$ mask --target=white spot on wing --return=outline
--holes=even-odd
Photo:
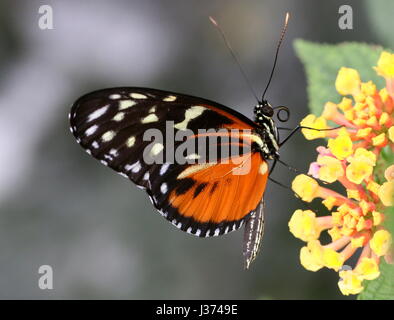
[[[195,233],[196,236],[200,236],[201,232],[200,228],[199,230],[198,228]]]
[[[108,109],[109,105],[105,105],[107,106],[104,106],[91,113],[88,117],[87,123],[98,118],[105,114],[105,113]]]
[[[191,160],[200,159],[200,155],[199,155],[195,153],[193,154],[191,154],[185,157],[185,159]]]
[[[190,175],[215,165],[218,164],[213,162],[211,163],[196,164],[188,167],[177,176],[177,179],[182,179],[189,176]]]
[[[119,102],[119,110],[121,110],[126,109],[135,105],[136,103],[134,101],[130,100],[123,100]]]
[[[206,108],[202,106],[193,106],[186,110],[185,115],[185,119],[181,122],[178,123],[174,125],[174,128],[181,130],[186,130],[189,122],[193,119],[194,119],[201,115],[207,108]]]
[[[125,168],[126,171],[130,171],[130,170],[134,173],[138,173],[141,169],[142,168],[140,162],[139,161],[135,162],[136,163],[129,165],[131,164],[126,165]]]
[[[164,194],[168,191],[168,187],[166,183],[162,183],[164,184],[161,184],[160,189],[163,194]]]
[[[116,149],[112,149],[109,151],[109,155],[110,154],[115,157],[118,156],[118,151]]]
[[[122,98],[121,97],[121,95],[119,94],[111,94],[109,97],[109,99],[114,100]]]
[[[128,138],[126,142],[127,147],[131,147],[135,144],[136,138],[133,136],[132,136]]]
[[[146,99],[147,97],[146,95],[138,93],[131,93],[130,96],[131,97],[134,99]]]
[[[85,131],[85,135],[88,136],[92,135],[98,128],[98,125],[94,125],[90,127]]]
[[[124,113],[122,112],[118,112],[113,118],[113,120],[118,121],[122,121],[124,118]]]
[[[159,174],[162,175],[164,175],[167,171],[170,165],[170,163],[165,163],[161,166]]]
[[[93,141],[92,143],[92,147],[96,149],[99,148],[99,143],[98,145],[97,141]]]
[[[166,97],[162,100],[168,102],[172,102],[176,100],[177,97],[173,95],[170,95]]]
[[[107,142],[113,139],[116,134],[115,131],[110,130],[110,131],[105,132],[102,136],[102,138],[101,136],[103,142]]]
[[[259,173],[263,175],[267,172],[268,168],[268,166],[266,162],[262,162],[264,163],[261,163],[259,170]]]
[[[149,114],[149,115],[143,118],[142,117],[141,123],[144,124],[148,123],[157,122],[159,120],[157,116],[154,114]]]
[[[157,155],[164,149],[164,145],[160,143],[155,143],[157,144],[154,144],[150,152],[153,156],[156,156]]]
[[[148,171],[144,174],[143,179],[144,180],[148,180],[150,175]]]

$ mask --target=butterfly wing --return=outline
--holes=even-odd
[[[212,101],[182,94],[145,88],[124,87],[100,90],[84,95],[75,102],[71,109],[70,118],[71,130],[79,144],[91,155],[147,191],[154,205],[166,219],[182,230],[202,237],[220,235],[237,229],[254,213],[263,195],[268,174],[267,164],[253,144],[261,143],[261,139],[254,131],[256,125],[251,120],[231,109]],[[241,153],[235,161],[221,161],[230,156],[219,154],[217,161],[201,163],[180,163],[168,160],[166,156],[173,153],[185,140],[175,141],[170,147],[167,142],[159,139],[146,139],[146,133],[161,133],[165,137],[171,129],[175,136],[188,130],[211,129],[249,130],[251,135],[243,136],[238,143],[239,147],[249,146],[248,151]],[[183,156],[189,160],[197,160],[200,154],[194,153]],[[199,140],[202,136],[197,134],[193,136],[188,136],[186,140]],[[152,160],[163,159],[148,164],[145,156]],[[246,167],[250,168],[245,174],[238,174]],[[215,146],[220,147],[221,142]]]

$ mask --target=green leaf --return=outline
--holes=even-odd
[[[297,54],[304,66],[306,73],[308,86],[307,89],[309,104],[309,108],[315,115],[320,115],[325,103],[329,101],[336,103],[340,102],[342,98],[336,91],[335,86],[335,82],[338,71],[342,67],[354,68],[358,70],[363,82],[371,80],[379,87],[383,87],[384,81],[381,77],[377,76],[373,68],[376,64],[380,54],[383,49],[377,46],[373,46],[361,43],[344,43],[336,45],[326,44],[321,44],[299,39],[294,41],[294,46]]]
[[[336,45],[322,44],[315,43],[303,40],[296,40],[294,44],[296,52],[303,64],[306,72],[308,86],[307,89],[310,111],[316,115],[320,115],[326,102],[331,101],[335,103],[340,102],[342,98],[336,91],[335,86],[335,82],[338,71],[341,67],[350,67],[358,70],[363,82],[371,80],[376,84],[378,88],[383,88],[385,84],[383,79],[377,75],[372,66],[376,66],[379,56],[383,49],[377,46],[373,46],[361,43],[344,43]],[[362,282],[365,287],[362,293],[358,296],[358,299],[394,299],[394,266],[388,264],[382,261],[380,265],[381,274],[376,280]],[[379,164],[380,170],[375,170],[376,180],[381,183],[385,180],[383,176],[383,170],[393,163],[394,156],[392,150],[386,148],[382,152],[381,160]],[[386,226],[394,235],[394,208],[389,208],[385,213],[387,218]]]

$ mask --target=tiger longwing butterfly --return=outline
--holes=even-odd
[[[264,228],[264,202],[263,197],[269,173],[267,160],[279,158],[278,132],[273,120],[274,110],[263,97],[254,109],[255,122],[239,113],[218,103],[201,98],[167,91],[135,87],[121,87],[100,90],[82,96],[73,105],[69,116],[71,131],[78,142],[89,154],[131,181],[147,192],[154,206],[165,218],[182,231],[201,237],[219,236],[237,229],[245,224],[243,251],[245,269],[254,259],[258,251]],[[214,147],[220,151],[224,144],[234,145],[231,139],[235,135],[237,139],[235,150],[246,150],[236,155],[237,161],[232,161],[234,156],[219,152],[213,161],[200,162],[201,155],[197,152],[183,155],[183,159],[196,161],[168,161],[167,157],[162,161],[147,161],[145,155],[150,155],[154,159],[173,153],[187,140],[195,142],[208,135],[213,130],[216,136],[227,138],[227,142],[219,141]],[[170,146],[162,141],[151,141],[144,136],[148,130],[155,130],[166,136],[170,128],[175,135],[189,130],[194,133],[179,141],[173,138]],[[235,171],[245,166],[246,161],[251,167],[242,174]],[[201,134],[204,128],[208,134]]]

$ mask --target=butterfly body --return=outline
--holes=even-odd
[[[70,128],[78,143],[91,155],[123,176],[129,179],[147,192],[153,204],[161,215],[182,231],[201,237],[219,236],[237,229],[246,224],[244,246],[245,265],[247,268],[256,255],[263,231],[264,220],[263,213],[263,197],[269,172],[267,160],[279,158],[278,133],[272,117],[273,108],[265,101],[255,107],[255,122],[235,111],[210,100],[172,92],[138,87],[120,87],[100,90],[84,95],[73,104],[70,114]],[[206,154],[198,148],[188,153],[177,152],[186,142],[211,148]],[[164,139],[146,139],[147,133],[161,132]],[[235,155],[224,152],[226,145],[231,150],[242,150]],[[209,139],[218,137],[222,139],[212,143]],[[210,153],[216,154],[216,158],[211,162]]]

